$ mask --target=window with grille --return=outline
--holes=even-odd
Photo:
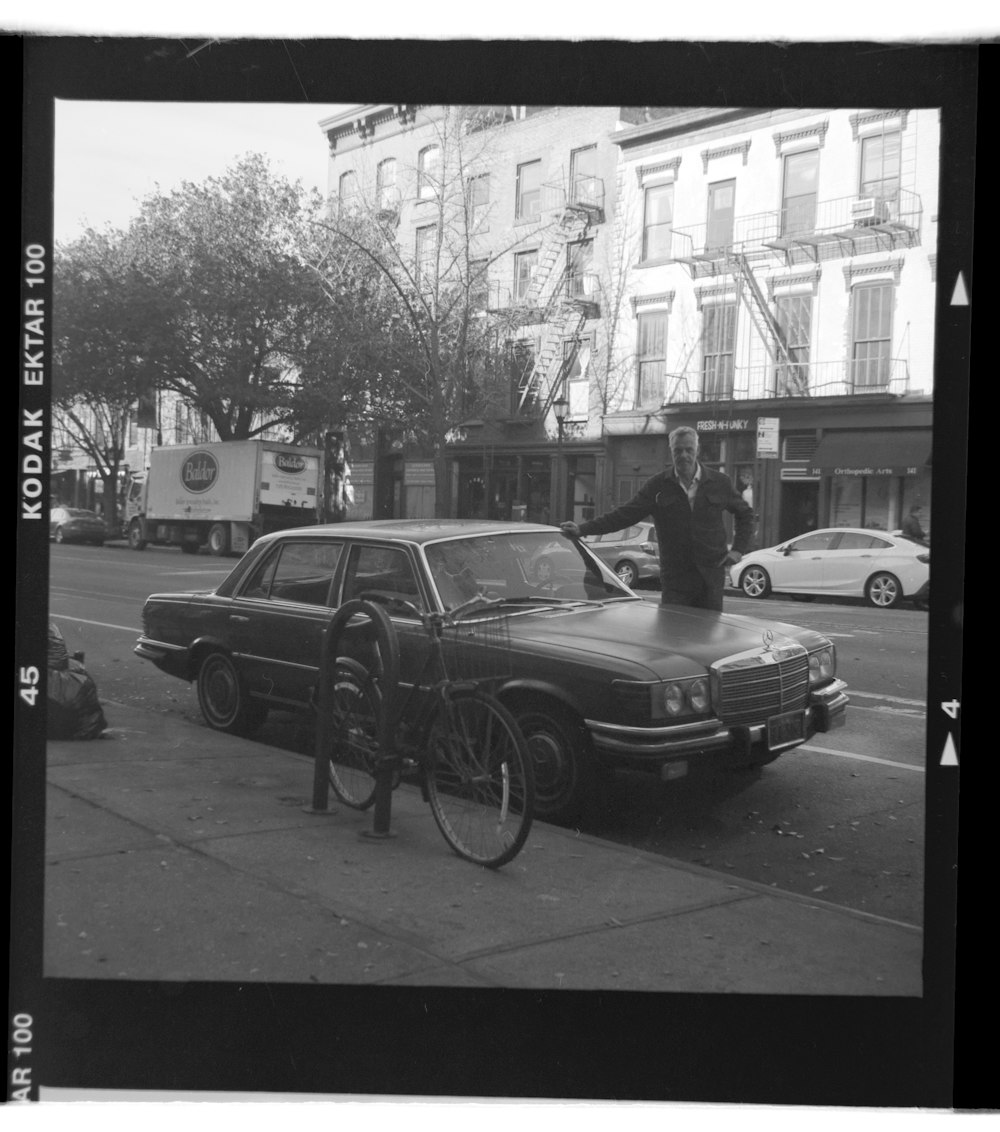
[[[644,194],[644,209],[642,255],[643,261],[669,258],[671,249],[673,194],[673,184],[647,187]]]
[[[570,165],[570,204],[601,205],[600,186],[597,175],[597,146],[594,145],[572,151]]]
[[[663,405],[666,393],[666,355],[667,311],[639,314],[637,321],[637,396],[636,407]]]
[[[440,176],[441,158],[441,151],[439,146],[429,146],[420,151],[418,158],[418,179],[417,190],[419,199],[429,199],[434,197],[437,193]]]
[[[708,400],[732,395],[733,385],[734,354],[736,319],[736,304],[705,304],[703,311],[702,349],[703,353],[703,399]]]
[[[807,392],[809,384],[809,371],[811,332],[812,293],[795,295],[779,296],[775,302],[775,314],[790,360],[788,364],[779,361],[776,371],[776,395],[781,396],[790,396]]]
[[[541,212],[541,188],[542,162],[538,160],[517,166],[516,209],[516,219],[533,219],[539,217]]]
[[[889,382],[893,288],[891,284],[864,284],[854,288],[853,296],[852,339],[852,376],[854,389],[884,388]]]
[[[571,298],[588,299],[594,297],[596,286],[596,277],[592,271],[594,248],[594,240],[586,240],[568,245],[567,274],[568,294]]]
[[[815,227],[819,157],[819,150],[811,150],[787,155],[784,160],[781,234],[786,235],[811,231]]]
[[[589,337],[565,340],[563,344],[563,361],[564,379],[563,394],[569,402],[568,415],[570,419],[584,419],[588,416],[589,402],[589,381],[588,372],[591,353],[591,341]]]
[[[895,200],[898,194],[900,173],[901,135],[898,131],[862,138],[861,148],[860,196],[871,197],[882,200]]]

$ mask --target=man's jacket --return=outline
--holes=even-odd
[[[722,511],[728,511],[734,515],[735,527],[732,549],[744,554],[750,549],[753,536],[753,513],[746,501],[738,494],[727,476],[702,465],[700,482],[692,507],[672,468],[656,475],[646,482],[632,499],[614,510],[579,524],[580,535],[600,534],[619,530],[651,517],[658,534],[661,574],[690,572],[692,567],[712,569],[722,566],[728,549]]]

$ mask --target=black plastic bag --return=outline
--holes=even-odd
[[[49,739],[85,740],[98,738],[108,726],[101,707],[96,685],[81,661],[69,656],[63,638],[56,627],[50,623],[49,634],[47,688],[47,734]]]

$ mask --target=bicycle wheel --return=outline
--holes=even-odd
[[[497,868],[511,861],[525,844],[532,823],[534,804],[534,780],[527,746],[510,712],[496,698],[479,690],[455,692],[436,714],[430,735],[427,787],[432,813],[446,841],[459,856],[486,867]]]
[[[331,693],[330,718],[328,734],[330,745],[328,772],[330,785],[337,797],[348,806],[360,810],[368,809],[374,803],[379,750],[378,731],[382,700],[377,688],[361,665],[354,665],[342,658],[336,665]]]

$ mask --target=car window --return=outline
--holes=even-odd
[[[407,601],[422,609],[424,605],[412,564],[406,552],[399,548],[368,545],[360,545],[352,548],[345,579],[343,601],[358,597],[367,592],[388,598]],[[401,615],[406,616],[406,612],[400,611]]]
[[[879,537],[858,532],[843,532],[837,550],[855,550],[884,549],[891,548],[891,544]]]
[[[290,601],[316,605],[329,605],[331,584],[343,549],[340,543],[311,541],[281,543],[273,554],[269,556],[252,571],[242,592],[242,596],[266,598],[270,600]]]
[[[792,541],[788,546],[790,550],[797,552],[829,550],[835,547],[841,536],[842,532],[838,531],[825,531],[813,533]]]

